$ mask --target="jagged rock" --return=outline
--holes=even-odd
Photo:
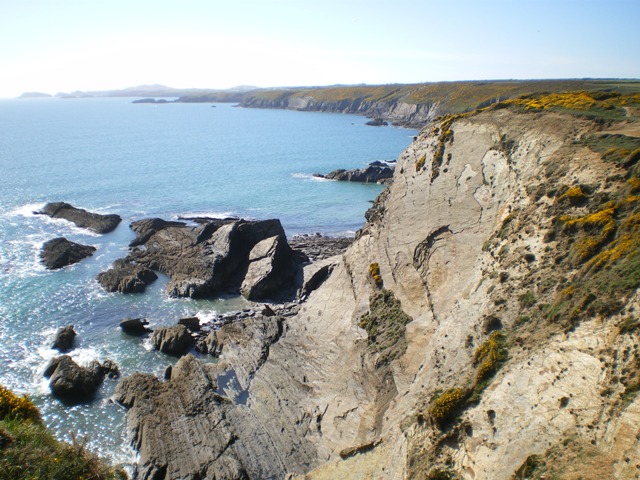
[[[291,248],[295,251],[303,253],[308,259],[313,262],[341,254],[353,243],[354,238],[350,237],[332,237],[324,236],[318,233],[313,235],[303,234],[294,236],[289,242]]]
[[[250,251],[260,242],[271,237],[278,236],[282,244],[281,251],[289,251],[283,228],[278,220],[250,221],[225,219],[218,221],[205,223],[196,227],[181,225],[165,225],[161,229],[142,237],[147,238],[144,249],[132,251],[127,260],[167,274],[171,279],[166,288],[170,295],[181,297],[209,297],[221,291],[237,292],[241,285],[249,264]],[[140,226],[140,231],[149,232],[148,228],[143,230]],[[296,259],[290,259],[290,264],[294,263]]]
[[[154,349],[175,356],[179,356],[185,353],[193,344],[194,340],[187,328],[183,325],[175,325],[177,326],[165,327],[159,327],[151,334],[150,339]]]
[[[75,337],[77,335],[72,324],[65,327],[61,327],[57,332],[54,338],[51,348],[55,349],[61,352],[66,352],[71,350]]]
[[[227,395],[231,378],[239,389],[246,390],[252,376],[267,359],[271,345],[278,341],[283,332],[282,318],[257,316],[223,326],[219,333],[224,344],[219,364],[205,364],[191,355],[183,356],[166,376],[167,381],[163,382],[151,375],[136,373],[121,380],[116,388],[113,398],[128,409],[127,427],[139,456],[136,478],[149,478],[161,471],[165,478],[199,479],[203,478],[242,479],[283,478],[288,471],[303,473],[291,460],[307,456],[311,445],[302,437],[294,439],[291,433],[269,427],[265,430],[258,416],[243,404],[232,402]],[[298,429],[300,434],[308,427],[291,422],[287,429]]]
[[[114,262],[112,267],[105,272],[101,272],[96,278],[103,288],[109,292],[132,293],[141,293],[146,289],[146,285],[157,279],[157,274],[145,266],[127,262],[125,259],[119,259]]]
[[[96,251],[96,247],[79,244],[70,241],[63,237],[59,237],[48,241],[43,244],[40,254],[41,259],[47,269],[58,269],[68,265],[74,264],[91,255]]]
[[[201,327],[200,323],[200,319],[197,317],[186,317],[178,320],[178,324],[183,325],[191,332],[195,332],[199,331]]]
[[[83,209],[77,208],[65,202],[52,202],[45,205],[41,211],[35,213],[48,215],[54,218],[61,218],[73,222],[76,226],[89,229],[97,233],[107,233],[113,231],[121,221],[121,217],[116,214],[109,214],[105,215],[89,212]]]
[[[290,281],[296,273],[297,267],[293,261],[291,250],[284,236],[274,236],[257,243],[251,251],[249,257],[249,266],[240,290],[243,296],[251,300],[263,299],[275,294],[282,286]]]
[[[205,336],[199,336],[196,341],[195,348],[197,352],[204,354],[208,354],[216,357],[220,355],[222,346],[218,340],[217,334],[215,331],[209,333]]]
[[[325,175],[316,174],[316,176],[332,180],[371,183],[383,183],[389,180],[393,177],[394,169],[387,165],[380,162],[373,162],[363,169],[357,169],[349,170],[341,169],[335,170]]]
[[[133,319],[129,318],[125,318],[120,322],[119,326],[122,330],[124,332],[130,335],[137,336],[141,336],[152,331],[146,326],[150,323],[145,319],[137,318]]]
[[[49,379],[49,386],[52,393],[58,397],[71,402],[76,402],[81,401],[93,395],[104,378],[104,373],[100,364],[94,360],[88,367],[82,367],[77,364],[67,355],[63,355],[52,360],[45,369],[44,376]]]

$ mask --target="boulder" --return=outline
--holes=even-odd
[[[152,331],[146,326],[150,323],[146,319],[136,318],[125,318],[120,322],[119,326],[122,330],[124,332],[130,335],[137,336],[141,336]]]
[[[143,293],[147,285],[157,279],[156,273],[144,266],[128,262],[124,259],[120,259],[115,261],[112,267],[108,270],[99,274],[96,278],[103,288],[109,292],[132,293]]]
[[[251,300],[265,299],[275,294],[278,290],[292,279],[297,269],[292,260],[291,250],[284,236],[277,235],[261,241],[254,246],[249,255],[249,266],[240,290],[242,295]]]
[[[96,361],[92,362],[88,367],[82,367],[77,364],[67,355],[63,355],[52,360],[46,368],[44,374],[45,377],[49,378],[49,386],[52,393],[58,397],[71,402],[79,402],[93,395],[104,379],[104,373],[100,364]]]
[[[158,328],[152,333],[150,338],[153,348],[169,355],[180,356],[186,352],[193,344],[194,340],[187,328],[183,325],[177,325],[175,326]]]
[[[57,332],[54,338],[51,348],[58,350],[61,352],[66,352],[72,349],[73,343],[76,336],[73,325],[69,325],[65,327],[61,327]]]
[[[199,318],[197,317],[186,317],[178,320],[178,324],[183,325],[190,331],[195,332],[199,331],[201,327]]]
[[[96,251],[96,247],[79,244],[70,241],[63,237],[59,237],[48,241],[43,244],[40,254],[40,257],[47,269],[58,269],[68,265],[76,263],[85,258],[92,255]]]
[[[65,202],[52,202],[45,205],[41,211],[34,213],[47,215],[53,218],[58,218],[67,220],[72,222],[77,226],[81,228],[86,228],[97,233],[107,233],[112,231],[117,227],[121,220],[121,216],[114,214],[109,214],[105,215],[89,212],[83,209],[77,208]]]

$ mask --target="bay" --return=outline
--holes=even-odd
[[[173,358],[151,351],[146,341],[125,336],[116,325],[126,316],[148,318],[153,325],[174,325],[179,317],[196,314],[205,320],[223,312],[247,307],[250,303],[234,297],[211,300],[170,299],[163,292],[164,277],[142,295],[105,294],[95,281],[96,274],[107,269],[115,259],[125,256],[132,236],[128,223],[151,215],[173,220],[180,216],[236,216],[255,219],[280,218],[287,235],[318,232],[329,235],[352,235],[364,224],[364,213],[382,186],[317,180],[312,173],[365,166],[373,160],[394,160],[417,132],[405,129],[368,127],[363,117],[336,114],[236,108],[229,104],[132,104],[128,98],[51,99],[0,100],[0,364],[0,383],[18,392],[29,394],[43,411],[46,423],[64,440],[85,439],[89,448],[118,462],[131,462],[133,453],[125,439],[124,411],[109,400],[116,382],[107,380],[94,401],[69,407],[52,398],[42,372],[48,360],[57,354],[48,347],[57,327],[73,324],[79,335],[72,355],[79,363],[109,358],[117,361],[124,376],[140,370],[160,375]],[[65,201],[94,212],[121,214],[123,222],[112,234],[96,235],[66,222],[32,214],[49,201]],[[98,247],[95,255],[77,264],[55,272],[46,271],[37,258],[43,242],[57,236]]]

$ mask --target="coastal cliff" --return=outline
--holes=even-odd
[[[638,428],[640,417],[640,357],[638,353],[640,262],[639,232],[640,138],[638,95],[591,95],[577,93],[512,100],[484,110],[433,120],[398,159],[392,185],[381,194],[367,213],[367,222],[345,254],[334,257],[331,274],[292,315],[254,318],[221,329],[220,362],[206,365],[190,355],[180,360],[165,383],[149,375],[134,374],[119,385],[116,398],[129,408],[128,425],[140,457],[139,478],[256,478],[355,479],[448,478],[483,479],[540,478],[549,473],[570,479],[578,471],[586,478],[634,478],[640,467]],[[224,388],[232,382],[238,395],[230,396]]]

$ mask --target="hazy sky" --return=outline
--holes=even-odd
[[[640,0],[174,0],[0,0],[0,97],[16,96],[25,91],[56,93],[62,91],[111,89],[158,82],[172,87],[225,88],[243,84],[262,86],[404,83],[449,80],[525,78],[640,77]]]

